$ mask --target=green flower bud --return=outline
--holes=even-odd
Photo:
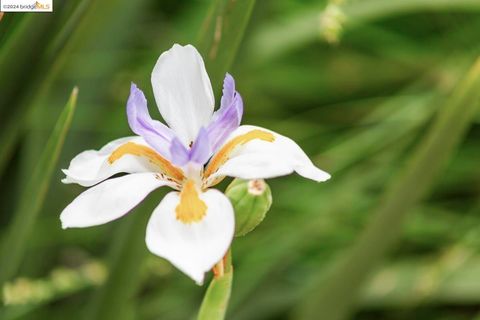
[[[267,212],[270,208],[272,201],[272,197],[270,188],[263,179],[248,180],[235,179],[227,188],[225,192],[232,204],[234,208],[236,219],[235,224],[235,236],[242,236],[250,232],[262,222],[265,217]]]

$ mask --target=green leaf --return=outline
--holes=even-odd
[[[200,309],[198,319],[201,320],[215,320],[224,319],[230,297],[233,274],[233,271],[225,274],[224,276],[217,279],[213,279],[210,284],[205,295],[202,305]]]
[[[445,163],[452,155],[472,121],[478,109],[480,96],[480,59],[478,59],[439,112],[434,123],[421,142],[404,171],[387,189],[374,216],[349,253],[334,268],[328,279],[324,281],[323,276],[316,279],[305,295],[303,303],[298,307],[296,319],[345,319],[350,313],[363,283],[372,271],[396,243],[400,237],[404,220],[408,212],[429,192]]]
[[[228,251],[225,263],[225,273],[219,277],[215,277],[211,282],[206,292],[199,311],[198,320],[220,320],[224,319],[226,313],[231,292],[233,273],[233,269],[231,265],[231,251]]]
[[[77,99],[78,89],[74,88],[68,101],[56,124],[44,150],[36,166],[32,175],[24,189],[19,201],[18,208],[13,216],[13,220],[7,230],[2,249],[0,252],[0,261],[2,261],[2,267],[0,270],[0,287],[15,274],[24,254],[27,240],[44,201],[47,193],[52,174],[56,168],[57,162],[65,140],[66,135],[70,126],[75,108]]]
[[[203,25],[197,46],[203,57],[215,92],[217,96],[220,91],[224,76],[229,69],[236,55],[254,6],[256,0],[244,0],[240,1],[226,0],[215,0],[210,7],[209,13]]]

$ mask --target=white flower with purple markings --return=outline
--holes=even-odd
[[[219,109],[214,112],[214,98],[210,81],[201,56],[192,45],[182,46],[176,44],[160,56],[152,72],[151,79],[155,99],[160,112],[168,126],[150,117],[145,96],[133,83],[127,103],[128,124],[136,135],[112,141],[99,150],[90,150],[82,152],[73,159],[65,173],[64,183],[74,183],[90,188],[81,194],[63,210],[60,217],[63,228],[96,226],[117,219],[128,213],[150,193],[159,187],[168,186],[176,190],[167,194],[153,212],[148,223],[146,233],[146,245],[151,252],[166,259],[198,283],[203,283],[204,274],[223,258],[230,246],[234,233],[235,218],[230,200],[221,192],[212,188],[226,176],[244,179],[270,178],[289,174],[295,171],[302,176],[317,181],[326,181],[330,175],[314,166],[307,156],[295,142],[288,138],[264,128],[240,124],[243,112],[243,101],[235,86],[233,76],[226,75]],[[107,179],[121,172],[126,175]]]

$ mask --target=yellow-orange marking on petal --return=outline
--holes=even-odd
[[[229,156],[236,147],[244,144],[252,140],[257,139],[263,140],[268,142],[272,142],[276,139],[273,134],[262,130],[256,129],[243,134],[238,136],[234,138],[228,142],[213,156],[205,170],[204,174],[204,178],[208,178],[212,174],[218,170],[229,158]]]
[[[131,142],[127,142],[116,149],[112,153],[107,160],[111,164],[125,155],[130,154],[135,156],[144,157],[148,159],[152,163],[158,166],[168,177],[172,178],[180,183],[184,179],[184,175],[182,170],[174,166],[166,159],[161,156],[155,151],[149,147]]]
[[[182,189],[180,193],[180,201],[175,210],[176,212],[176,218],[182,222],[188,224],[194,222],[198,222],[202,220],[206,213],[207,207],[204,201],[200,199],[194,181],[190,180],[187,180]]]

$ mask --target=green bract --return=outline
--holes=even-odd
[[[230,200],[234,208],[235,214],[235,236],[242,236],[253,230],[262,222],[271,206],[272,202],[272,197],[270,188],[263,179],[247,180],[236,179],[226,188],[226,194]]]

